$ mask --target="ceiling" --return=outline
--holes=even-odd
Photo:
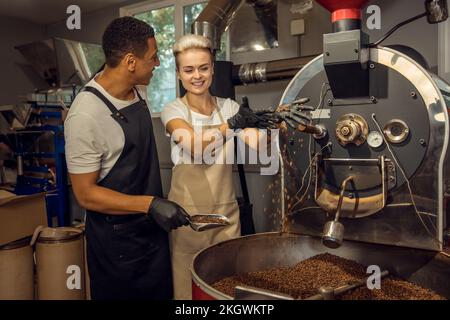
[[[0,15],[18,18],[44,25],[54,23],[65,19],[69,16],[66,12],[68,6],[75,4],[79,6],[81,10],[81,14],[99,10],[110,6],[119,4],[128,1],[126,0],[2,0],[0,3]]]

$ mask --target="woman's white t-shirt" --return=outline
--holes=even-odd
[[[165,128],[168,122],[175,119],[182,119],[189,123],[189,112],[187,107],[179,97],[177,99],[167,104],[163,109],[161,115],[161,120]],[[223,123],[216,108],[210,116],[209,116],[195,112],[191,110],[191,119],[193,127],[200,126],[219,125]],[[219,109],[224,121],[226,121],[237,113],[239,109],[239,104],[228,98],[228,99],[217,97],[217,108]],[[178,146],[171,138],[171,152],[174,165],[181,163],[189,163],[192,161],[190,153],[185,152],[181,152],[180,146]]]

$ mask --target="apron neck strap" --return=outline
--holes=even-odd
[[[81,91],[90,92],[99,98],[108,108],[112,114],[114,114],[119,113],[118,109],[97,89],[93,87],[89,86],[87,86]]]
[[[89,86],[85,86],[82,91],[90,92],[92,93],[100,99],[108,108],[113,116],[119,117],[121,119],[127,121],[126,117],[114,106],[112,102],[107,99],[99,90],[93,87]],[[139,101],[143,101],[142,97],[141,96],[136,88],[133,88],[139,99]]]
[[[139,93],[139,91],[137,90],[138,89],[134,87],[134,89],[140,101],[143,101],[144,100]]]

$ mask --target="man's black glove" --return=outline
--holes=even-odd
[[[248,104],[248,100],[247,97],[243,97],[243,102],[240,106],[239,111],[232,117],[227,120],[228,125],[230,129],[260,128],[261,129],[272,128],[276,128],[276,124],[272,121],[270,117],[263,114],[259,115],[255,114],[250,108]]]
[[[312,120],[308,113],[314,109],[314,107],[302,104],[310,100],[307,98],[302,98],[293,102],[279,107],[275,110],[259,110],[254,113],[259,116],[263,116],[273,123],[280,123],[284,121],[291,127],[295,129],[299,124],[305,125],[309,124]]]
[[[154,218],[154,219],[158,224],[161,228],[168,232],[181,226],[189,224],[188,218],[188,213],[180,206],[174,202],[164,199],[155,197],[152,202],[150,206],[148,211],[148,215]]]

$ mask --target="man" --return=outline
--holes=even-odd
[[[71,107],[65,122],[66,156],[73,190],[78,201],[87,211],[86,219],[87,259],[90,277],[92,299],[172,299],[172,280],[167,231],[188,224],[185,210],[171,201],[162,199],[160,172],[150,113],[146,101],[146,87],[150,81],[154,68],[159,66],[156,43],[152,27],[130,16],[113,20],[104,32],[102,44],[106,59],[105,69],[93,78],[77,96]]]

